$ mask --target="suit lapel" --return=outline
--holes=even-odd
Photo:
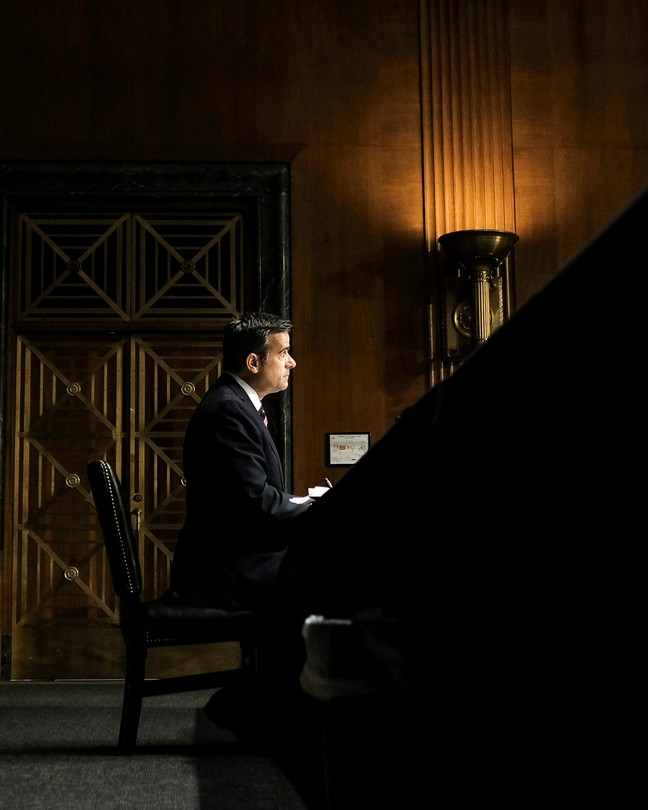
[[[261,418],[254,405],[245,391],[236,380],[228,376],[223,379],[223,383],[230,386],[245,406],[249,408],[254,414],[255,418],[259,420],[263,429],[262,438],[266,455],[274,458],[279,475],[282,490],[285,485],[284,480],[282,460],[271,433],[269,429],[263,426]]]

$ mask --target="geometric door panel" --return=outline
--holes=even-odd
[[[119,464],[127,455],[122,384],[126,339],[113,336],[76,338],[35,334],[17,339],[16,363],[12,581],[13,593],[12,633],[14,677],[47,677],[47,661],[63,672],[81,651],[77,631],[83,626],[114,625],[117,619],[117,606],[89,492],[84,466],[88,458],[108,453]]]
[[[59,212],[55,215],[30,212],[20,213],[17,222],[21,259],[20,286],[16,307],[18,316],[25,324],[36,318],[111,319],[116,323],[172,319],[188,320],[202,317],[237,316],[245,307],[243,268],[246,259],[244,221],[240,213],[201,211],[199,215],[160,213],[140,214],[116,213],[110,216]]]
[[[220,373],[220,351],[214,337],[202,340],[197,338],[147,335],[134,337],[131,344],[132,365],[130,446],[129,451],[133,464],[129,477],[135,525],[139,530],[141,556],[143,563],[143,593],[147,599],[162,592],[168,587],[170,563],[178,533],[184,520],[185,508],[185,491],[182,466],[182,447],[185,431],[193,410]]]
[[[190,216],[186,214],[133,214],[131,228],[131,258],[137,283],[133,287],[131,319],[145,321],[155,318],[180,317],[184,319],[225,314],[231,316],[243,310],[243,275],[241,268],[245,260],[243,219],[239,213],[224,212],[209,215]]]

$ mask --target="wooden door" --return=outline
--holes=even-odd
[[[12,330],[9,399],[13,444],[8,455],[12,475],[8,475],[4,583],[10,595],[11,678],[20,679],[111,678],[123,676],[123,645],[118,626],[118,609],[86,474],[88,460],[104,457],[113,463],[131,500],[143,571],[145,599],[165,591],[176,537],[185,515],[181,452],[185,428],[193,408],[219,372],[221,326],[246,308],[246,210],[211,203],[180,211],[173,207],[133,211],[97,203],[70,211],[69,202],[44,209],[15,210],[12,247]],[[230,666],[233,651],[220,649],[215,658]],[[177,666],[169,660],[159,666]]]

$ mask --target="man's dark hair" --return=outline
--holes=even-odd
[[[268,335],[277,332],[291,331],[292,327],[291,321],[269,313],[259,311],[244,314],[240,318],[232,320],[224,329],[222,349],[223,357],[223,370],[235,373],[242,369],[249,354],[256,353],[263,363],[267,360],[268,350]]]

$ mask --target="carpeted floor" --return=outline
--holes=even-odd
[[[201,712],[212,691],[145,698],[136,753],[129,758],[116,754],[123,686],[118,682],[68,683],[0,683],[0,807],[16,810],[75,810],[79,808],[128,808],[134,810],[186,810],[214,808],[221,810],[306,810],[307,804],[273,759],[247,751],[228,731],[217,728]]]

